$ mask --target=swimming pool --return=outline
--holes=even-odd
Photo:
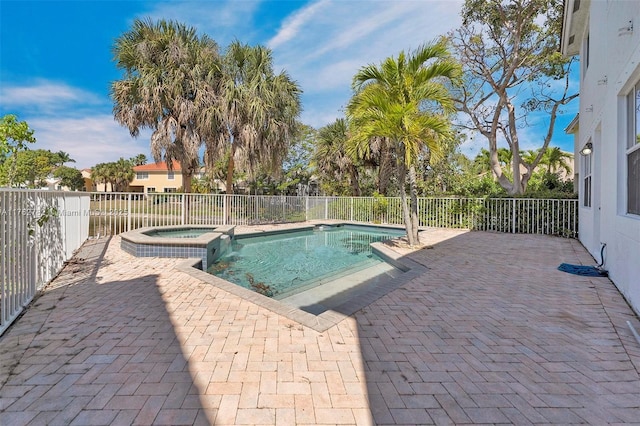
[[[371,251],[371,243],[399,237],[405,235],[404,230],[400,229],[354,225],[324,225],[309,229],[263,235],[235,236],[227,252],[222,254],[207,272],[225,280],[269,297],[279,300],[350,274],[384,264],[384,260]]]
[[[121,248],[126,252],[137,257],[154,257],[187,258],[199,257],[202,261],[201,268],[205,269],[210,266],[221,252],[225,250],[229,242],[233,238],[234,226],[211,226],[201,225],[179,226],[161,226],[140,228],[120,234],[121,242]]]

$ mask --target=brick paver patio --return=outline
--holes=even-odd
[[[640,331],[640,323],[609,279],[576,276],[557,271],[559,263],[595,264],[578,241],[553,237],[428,229],[422,239],[433,246],[407,255],[428,270],[321,333],[202,281],[176,268],[183,260],[132,257],[119,249],[119,238],[88,241],[79,254],[0,340],[0,425],[47,424],[99,425],[108,424],[257,424],[497,424],[640,423],[640,346],[625,322],[630,321]]]

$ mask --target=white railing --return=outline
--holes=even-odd
[[[0,335],[31,301],[39,290],[59,273],[66,260],[70,259],[76,249],[80,247],[88,237],[89,225],[89,194],[83,193],[4,189],[0,189]]]
[[[257,196],[210,194],[186,194],[164,193],[147,194],[131,193],[91,193],[91,213],[90,236],[117,234],[129,230],[150,226],[193,225],[221,225],[225,224],[246,225],[265,223],[280,223],[302,221],[306,221],[306,201],[305,197],[287,196]]]
[[[54,278],[67,261],[89,236],[95,237],[114,234],[147,226],[206,224],[210,225],[280,223],[310,220],[337,220],[403,225],[400,199],[379,197],[308,197],[193,194],[85,193],[0,189],[0,335],[5,330],[44,285]],[[462,228],[515,233],[529,233],[578,237],[578,202],[574,199],[493,199],[471,198],[419,198],[419,220],[422,227]]]
[[[181,225],[243,225],[292,222],[310,220],[338,220],[399,225],[403,224],[400,198],[388,197],[320,197],[256,196],[213,194],[150,194],[120,193],[92,193],[90,236],[97,236],[117,233],[146,226]],[[419,198],[419,224],[423,227],[459,228],[514,233],[527,233],[576,237],[578,230],[578,205],[576,199],[512,199],[450,198]]]

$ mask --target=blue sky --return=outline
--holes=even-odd
[[[149,131],[142,132],[136,140],[112,119],[112,103],[108,95],[110,83],[121,76],[112,59],[113,40],[129,29],[135,18],[171,19],[193,26],[217,41],[222,50],[234,39],[250,44],[264,44],[272,49],[277,70],[285,69],[304,91],[301,121],[318,128],[343,115],[341,110],[351,96],[350,79],[360,67],[413,48],[459,26],[462,0],[369,0],[267,1],[223,0],[190,2],[182,1],[12,1],[0,0],[0,115],[15,114],[33,128],[38,142],[32,147],[67,152],[78,162],[74,166],[81,168],[142,153],[149,157]],[[576,103],[557,123],[553,145],[572,151],[572,139],[562,131],[576,113]],[[539,146],[543,131],[534,127],[521,132],[523,150]],[[462,146],[462,152],[472,155],[487,144],[482,138],[477,137]]]

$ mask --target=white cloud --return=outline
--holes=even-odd
[[[274,30],[260,20],[259,9],[263,9],[276,2],[242,1],[191,2],[168,2],[156,3],[146,15],[154,19],[165,18],[186,23],[209,35],[224,46],[235,38],[246,43],[263,43],[272,49],[276,70],[285,69],[291,77],[299,83],[303,91],[302,100],[305,112],[301,118],[311,117],[315,125],[320,117],[330,117],[331,121],[342,114],[340,109],[351,95],[351,79],[360,67],[373,63],[377,63],[389,56],[395,56],[402,50],[411,50],[446,33],[460,25],[460,11],[463,0],[391,0],[371,1],[347,0],[318,0],[302,6],[283,19]],[[266,30],[274,32],[266,35],[259,33]],[[324,101],[316,104],[318,95]]]
[[[69,164],[79,169],[89,168],[98,163],[116,161],[121,157],[129,158],[141,153],[145,154],[151,162],[149,151],[150,131],[141,132],[140,136],[135,139],[130,136],[127,129],[122,127],[115,121],[112,115],[102,114],[76,118],[69,118],[54,116],[30,119],[25,119],[33,130],[37,141],[30,149],[46,149],[56,152],[61,150],[66,152],[77,162]]]
[[[80,169],[91,167],[97,163],[114,161],[122,157],[129,158],[142,152],[149,157],[149,147],[150,131],[145,131],[136,140],[130,136],[127,129],[120,126],[110,113],[112,105],[109,99],[88,91],[64,83],[40,79],[30,85],[14,86],[3,84],[0,90],[0,102],[2,114],[9,113],[17,113],[20,121],[26,121],[34,133],[36,143],[28,147],[32,149],[46,149],[56,152],[61,150],[67,152],[76,162],[73,166]]]
[[[351,80],[358,69],[369,64],[377,64],[387,57],[396,56],[402,50],[411,50],[452,30],[460,24],[459,15],[462,1],[422,1],[400,0],[396,1],[344,1],[322,2],[322,9],[314,9],[313,19],[307,19],[295,27],[295,36],[273,45],[274,57],[277,64],[276,69],[285,69],[301,86],[304,92],[303,99],[305,111],[314,110],[313,121],[317,122],[317,117],[335,117],[343,115],[340,110],[351,95]],[[317,95],[326,99],[321,110],[315,105],[309,104]],[[296,14],[290,20],[295,22]],[[333,101],[328,100],[329,96],[333,96]],[[303,119],[311,114],[305,113]],[[311,7],[321,3],[314,3]]]
[[[96,95],[81,89],[69,86],[63,83],[59,83],[45,80],[37,80],[35,84],[22,86],[4,86],[0,88],[0,103],[4,108],[23,107],[41,109],[48,109],[55,106],[59,107],[63,105],[76,104],[84,105],[101,103],[104,101]]]
[[[316,15],[324,6],[329,4],[330,0],[322,0],[312,4],[298,11],[284,21],[277,34],[272,39],[267,42],[267,46],[272,49],[273,49],[297,36],[303,26],[308,22],[312,21]]]

